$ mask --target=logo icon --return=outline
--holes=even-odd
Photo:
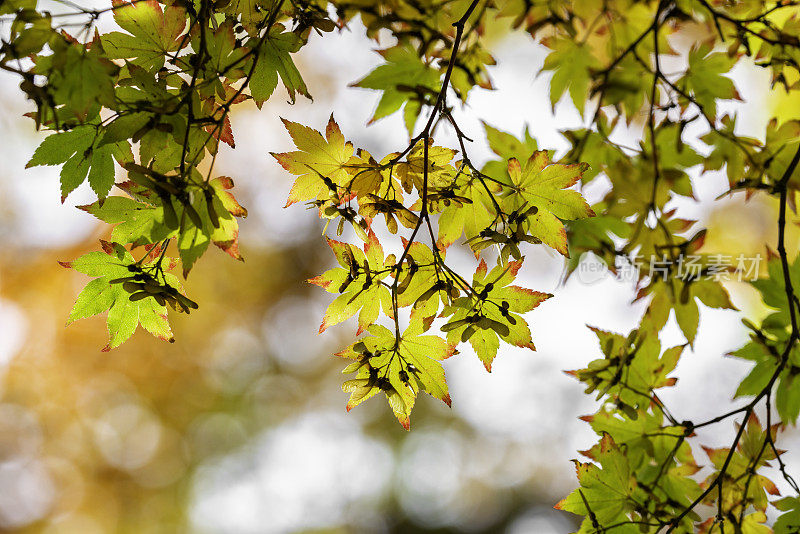
[[[580,257],[578,266],[575,272],[575,274],[580,282],[587,285],[597,283],[604,279],[609,273],[605,263],[600,260],[593,252],[584,252]]]

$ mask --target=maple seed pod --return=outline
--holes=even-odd
[[[475,327],[472,325],[470,325],[462,332],[461,337],[461,342],[465,342],[473,335],[475,331]]]
[[[129,300],[134,302],[137,301],[142,300],[151,296],[151,294],[145,291],[139,291],[141,292],[134,293],[130,295],[129,296]]]
[[[163,292],[162,287],[151,280],[148,280],[144,285],[144,290],[151,294],[159,294]]]
[[[122,286],[124,290],[130,293],[135,293],[145,289],[145,285],[141,283],[132,282],[128,281],[123,283]]]
[[[177,215],[171,201],[170,197],[166,195],[159,194],[160,199],[161,198],[164,211],[164,223],[168,228],[173,229],[177,229],[179,225]]]
[[[188,312],[188,310],[183,308],[178,302],[175,298],[170,296],[171,297],[169,297],[165,299],[167,304],[175,311],[181,313]]]
[[[391,391],[393,388],[388,378],[384,377],[382,377],[377,380],[377,385],[381,390],[386,391]]]
[[[448,332],[466,324],[469,322],[467,319],[461,319],[447,323],[439,329],[444,332]]]
[[[353,280],[352,276],[348,275],[348,276],[344,282],[342,283],[338,289],[338,293],[343,293],[347,288]]]
[[[680,303],[684,305],[688,303],[690,295],[690,282],[685,282],[680,294]]]
[[[398,287],[397,292],[398,294],[402,294],[406,291],[410,284],[413,278],[413,271],[409,272],[403,280]]]
[[[213,204],[213,194],[210,190],[206,189],[204,192],[206,203],[207,210],[212,224],[214,228],[220,228],[219,217]]]
[[[179,293],[176,294],[176,298],[180,304],[188,308],[193,309],[198,309],[198,304],[192,300]]]
[[[203,228],[203,222],[200,216],[193,206],[187,203],[185,206],[185,211],[189,218],[192,222],[197,228]]]
[[[611,365],[611,361],[604,359],[597,359],[590,362],[587,366],[587,368],[592,371],[597,372],[601,371],[607,368]]]

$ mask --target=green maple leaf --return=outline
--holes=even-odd
[[[670,277],[665,280],[663,276],[656,273],[650,286],[639,291],[637,299],[652,294],[652,299],[648,307],[647,315],[653,316],[654,326],[659,330],[666,323],[670,310],[674,310],[676,320],[680,328],[690,345],[693,345],[699,325],[699,312],[698,301],[711,308],[737,310],[731,302],[727,291],[720,282],[712,279],[686,280]],[[708,256],[700,255],[701,261],[705,261]]]
[[[636,419],[627,417],[623,414],[603,409],[594,415],[582,417],[598,435],[610,435],[617,444],[626,450],[629,464],[633,470],[638,471],[637,479],[645,481],[649,474],[649,467],[653,461],[657,466],[667,462],[669,466],[675,468],[678,464],[682,464],[680,470],[687,474],[693,474],[701,469],[696,463],[692,454],[691,445],[685,441],[678,442],[685,432],[685,428],[680,426],[664,426],[664,416],[660,410],[655,410],[651,413],[641,409],[635,411]],[[597,444],[589,451],[592,456],[600,454],[601,445]],[[698,484],[692,493],[700,489]]]
[[[451,402],[441,361],[454,354],[455,346],[436,336],[423,334],[422,322],[413,320],[398,341],[394,332],[380,325],[373,325],[368,328],[369,335],[351,345],[336,355],[355,361],[344,369],[343,373],[356,373],[355,378],[345,381],[342,387],[343,391],[351,393],[347,406],[347,411],[381,391],[385,394],[396,417],[406,430],[410,429],[410,415],[420,389],[441,400],[449,406]]]
[[[739,95],[732,80],[723,75],[731,70],[736,61],[736,57],[730,57],[722,52],[711,52],[711,46],[703,45],[690,50],[688,58],[688,68],[685,75],[677,82],[678,86],[683,86],[691,93],[698,104],[702,106],[705,112],[712,120],[716,118],[716,106],[718,100],[733,99],[740,99]]]
[[[503,200],[509,212],[525,213],[523,227],[526,232],[564,255],[568,256],[566,231],[561,220],[572,220],[594,216],[594,213],[579,192],[567,188],[576,184],[589,165],[583,164],[552,164],[547,151],[537,151],[523,164],[513,158],[508,161],[508,172],[511,179],[512,193]]]
[[[796,497],[785,497],[772,503],[777,509],[785,513],[780,515],[773,526],[774,534],[792,534],[800,531],[800,498]]]
[[[608,77],[603,86],[604,103],[614,105],[619,112],[624,115],[626,123],[629,124],[636,119],[643,106],[653,84],[653,74],[644,68],[632,55],[628,55],[620,62],[618,66],[609,72]]]
[[[614,250],[614,239],[630,237],[631,231],[631,225],[621,218],[610,216],[600,215],[595,217],[570,221],[567,225],[569,252],[569,258],[567,262],[567,276],[570,276],[579,265],[581,260],[581,252],[593,252],[607,250]],[[614,268],[615,258],[610,256],[602,258],[610,268]],[[592,210],[600,213],[604,212],[602,204],[593,206]]]
[[[412,313],[424,320],[431,320],[438,312],[441,304],[450,304],[450,285],[447,279],[436,266],[438,261],[443,262],[445,254],[441,249],[438,253],[438,260],[431,248],[419,242],[415,242],[410,245],[406,259],[399,277],[397,302],[399,307],[413,306]]]
[[[475,290],[475,294],[457,298],[443,310],[442,316],[449,317],[448,322],[442,326],[442,331],[447,332],[447,338],[450,343],[454,344],[468,340],[488,372],[497,353],[500,338],[513,345],[535,350],[528,325],[521,315],[533,309],[552,295],[509,284],[513,281],[523,261],[513,261],[504,266],[499,264],[489,272],[485,261],[481,260],[473,278],[472,286]]]
[[[761,144],[757,139],[735,135],[736,125],[736,118],[726,114],[721,119],[722,126],[719,133],[713,130],[700,138],[705,143],[712,147],[711,153],[705,158],[703,167],[704,171],[721,169],[725,166],[728,179],[731,186],[746,176],[745,170],[747,166],[747,153],[755,151]]]
[[[484,121],[483,124],[490,149],[501,159],[487,162],[480,171],[484,174],[508,184],[510,180],[507,172],[508,160],[514,158],[521,160],[527,159],[530,155],[538,150],[538,143],[530,134],[526,125],[522,139],[493,127]]]
[[[717,472],[710,474],[706,480],[706,484],[715,479],[721,469],[725,466],[725,483],[722,490],[722,503],[723,513],[727,509],[736,514],[742,508],[751,505],[759,512],[763,512],[768,506],[768,495],[779,495],[778,487],[764,475],[756,474],[750,479],[749,474],[765,466],[776,457],[774,451],[768,448],[763,448],[768,430],[774,438],[779,425],[775,425],[770,429],[762,428],[756,416],[752,413],[746,422],[745,430],[732,456],[728,460],[730,449],[703,447]],[[759,529],[752,532],[761,532]]]
[[[162,270],[155,274],[157,257],[148,262],[137,263],[132,256],[121,244],[102,242],[104,251],[90,252],[70,262],[59,262],[63,266],[96,278],[89,282],[79,295],[69,315],[67,324],[108,310],[107,322],[109,341],[104,351],[116,348],[132,336],[139,325],[160,339],[172,342],[174,338],[167,318],[166,295],[170,295],[170,301],[180,299],[191,307],[196,305],[178,293],[181,286],[176,276]],[[144,289],[146,284],[133,281],[137,275],[148,282],[148,290]],[[167,263],[172,263],[167,257]]]
[[[649,398],[641,395],[659,388],[673,386],[678,379],[667,377],[674,370],[685,346],[675,346],[662,351],[658,337],[636,329],[628,337],[596,328],[590,327],[597,337],[604,357],[590,362],[586,368],[568,373],[587,385],[586,394],[598,390],[598,399],[608,393],[617,401],[631,407],[646,409],[650,402]]]
[[[66,132],[50,134],[38,147],[26,167],[63,164],[60,177],[62,201],[88,178],[89,184],[100,199],[105,198],[114,184],[115,178],[114,158],[119,162],[132,161],[132,155],[128,141],[102,144],[95,125],[83,125]]]
[[[289,94],[290,99],[293,104],[297,92],[311,99],[308,89],[292,59],[290,54],[298,51],[304,42],[295,34],[291,32],[284,32],[284,27],[280,24],[276,24],[272,28],[268,37],[259,49],[257,63],[249,84],[251,95],[259,108],[270,97],[277,86],[279,76]]]
[[[791,333],[791,324],[784,285],[781,262],[775,257],[768,264],[768,277],[750,282],[760,293],[765,304],[774,310],[763,319],[759,329],[765,337],[751,336],[752,340],[739,349],[731,353],[732,356],[754,362],[754,366],[736,389],[736,397],[758,395],[768,384],[775,372],[780,361],[773,347],[785,345]],[[778,376],[774,389],[775,407],[783,423],[795,423],[800,414],[800,375],[796,371],[800,364],[800,350],[795,345],[788,354],[788,363]],[[800,255],[790,265],[790,277],[794,288],[800,281]],[[751,328],[755,328],[752,324],[746,322]]]
[[[133,198],[111,197],[104,201],[79,207],[105,222],[114,225],[111,238],[123,243],[129,243],[135,246],[158,242],[171,238],[176,238],[185,277],[211,242],[235,259],[243,261],[239,248],[237,217],[247,217],[247,210],[240,206],[229,190],[233,188],[233,181],[227,177],[218,177],[208,182],[207,187],[196,186],[191,192],[187,206],[172,197],[162,198],[146,188],[133,182],[126,182],[119,185]],[[146,178],[132,169],[129,175],[132,179],[141,181]]]
[[[157,70],[164,66],[165,57],[179,49],[182,42],[180,38],[184,31],[187,17],[184,9],[175,4],[163,8],[157,0],[139,0],[131,3],[121,0],[113,0],[114,18],[117,24],[128,33],[110,32],[102,35],[101,40],[103,48],[110,59],[128,59],[149,71]]]
[[[247,52],[245,47],[239,46],[236,36],[234,21],[227,19],[212,32],[206,32],[206,50],[208,54],[208,60],[204,65],[205,72],[204,76],[210,84],[200,88],[200,93],[211,98],[215,94],[220,95],[225,95],[224,79],[237,80],[244,77],[243,64],[242,60]],[[196,50],[200,48],[201,33],[197,25],[192,29],[192,45]]]
[[[96,116],[100,109],[100,105],[110,108],[115,108],[115,80],[120,68],[102,54],[97,45],[88,49],[65,41],[54,41],[52,45],[57,54],[46,56],[36,56],[36,72],[48,76],[48,87],[53,100],[58,104],[63,104],[63,108],[58,112],[64,117],[67,110],[82,122]]]
[[[120,196],[113,196],[108,198],[102,203],[96,203],[78,207],[103,221],[114,226],[111,235],[113,241],[120,243],[139,245],[159,242],[173,235],[174,231],[167,226],[164,220],[164,211],[163,207],[135,200],[131,198]]]
[[[268,14],[274,9],[274,4],[269,0],[234,0],[227,3],[222,9],[222,11],[234,17],[240,16],[242,26],[252,34],[256,33],[260,25]]]
[[[598,453],[593,458],[597,463],[586,463],[575,461],[580,487],[556,505],[557,509],[585,516],[589,516],[589,508],[601,526],[614,524],[628,520],[625,513],[635,486],[627,456],[607,433],[601,440]],[[591,523],[588,517],[584,522]]]
[[[415,49],[408,45],[400,45],[380,52],[387,62],[379,66],[352,86],[382,91],[382,96],[372,117],[370,123],[392,114],[399,110],[405,105],[407,114],[406,122],[407,130],[411,133],[420,110],[419,105],[409,99],[415,98],[415,90],[427,91],[434,95],[439,89],[439,83],[440,75],[439,71],[424,63]]]
[[[236,217],[246,217],[248,212],[237,203],[229,191],[233,186],[233,181],[227,177],[219,177],[210,181],[207,188],[202,191],[194,191],[191,200],[191,204],[198,216],[197,220],[192,217],[188,206],[175,207],[176,213],[181,214],[181,210],[190,216],[182,215],[177,242],[185,276],[211,243],[215,245],[233,258],[240,261],[244,261],[239,249],[238,235],[239,231]]]
[[[382,280],[388,277],[394,265],[394,256],[384,257],[383,250],[374,232],[370,231],[363,250],[349,244],[329,239],[327,240],[341,267],[331,269],[307,282],[320,286],[330,293],[342,293],[327,307],[319,332],[321,333],[330,326],[343,322],[353,315],[359,312],[357,336],[377,320],[381,307],[386,315],[392,315],[391,293]]]
[[[326,200],[338,196],[339,188],[343,188],[352,181],[347,166],[354,152],[353,144],[345,140],[338,125],[331,114],[324,137],[315,130],[294,122],[281,119],[299,151],[284,153],[270,153],[287,170],[298,177],[291,190],[286,205],[287,207],[296,202],[308,200]]]
[[[568,90],[572,101],[581,114],[589,95],[589,88],[593,72],[599,68],[599,62],[592,52],[590,46],[571,38],[561,38],[543,42],[553,50],[545,59],[543,70],[549,70],[554,71],[550,86],[550,98],[553,108],[560,99],[564,92]]]
[[[26,10],[33,10],[36,8],[37,0],[5,0],[0,3],[0,15],[13,14],[18,11],[25,9]]]

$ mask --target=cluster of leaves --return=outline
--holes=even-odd
[[[529,327],[522,315],[552,295],[512,285],[523,262],[520,249],[521,243],[543,243],[567,254],[566,232],[562,220],[591,216],[591,210],[577,191],[567,188],[577,182],[587,166],[552,163],[546,151],[534,151],[523,165],[511,156],[501,174],[490,165],[480,171],[464,160],[454,161],[456,151],[435,145],[431,138],[415,139],[402,153],[392,153],[379,160],[347,143],[332,116],[324,134],[287,120],[283,122],[299,150],[273,155],[285,169],[297,176],[287,204],[306,200],[327,221],[337,220],[339,235],[347,224],[364,242],[363,248],[347,243],[327,239],[340,265],[308,281],[338,295],[325,312],[320,331],[358,314],[358,331],[373,334],[350,346],[339,355],[358,361],[344,370],[357,373],[357,378],[346,382],[343,389],[352,392],[349,408],[383,390],[400,422],[408,429],[411,408],[419,388],[450,404],[443,369],[439,361],[453,354],[457,344],[468,341],[489,371],[501,341],[534,350]],[[490,270],[482,258],[470,282],[446,264],[446,248],[464,235],[477,257],[491,243],[502,247],[496,266]],[[385,254],[375,231],[397,234],[401,225],[411,232],[399,257]],[[419,334],[430,330],[437,317],[448,318],[440,327],[446,338]],[[394,331],[375,325],[381,311],[394,322]],[[410,308],[409,326],[401,333],[399,309]],[[431,246],[418,240],[420,232],[427,232]]]
[[[98,201],[80,208],[113,226],[111,249],[129,248],[128,256],[143,246],[137,265],[148,266],[163,277],[166,249],[174,245],[184,278],[212,243],[240,261],[237,218],[248,215],[231,193],[233,179],[214,175],[214,161],[222,143],[235,147],[230,118],[231,107],[252,99],[259,107],[272,96],[280,78],[292,101],[298,94],[311,98],[307,88],[291,57],[305,44],[311,31],[331,31],[335,25],[313,5],[284,6],[284,1],[230,2],[167,0],[113,0],[107,9],[89,10],[68,2],[61,13],[52,13],[37,5],[37,0],[5,0],[0,3],[0,20],[8,24],[0,50],[0,69],[21,76],[21,88],[37,109],[29,114],[39,127],[53,132],[38,148],[27,166],[60,165],[61,201],[87,181]],[[178,302],[177,311],[190,311],[176,283],[168,283],[177,294],[129,293],[130,302],[159,309],[167,302]],[[113,306],[108,317],[112,348],[130,336],[137,323],[121,307]],[[103,276],[86,286],[94,294],[122,296],[112,277]],[[98,17],[111,16],[120,30],[101,33],[94,27]],[[168,326],[152,330],[143,318],[142,324],[161,338],[171,338]],[[76,317],[106,309],[83,306]],[[156,249],[155,264],[146,263]]]
[[[785,244],[786,209],[794,209],[797,184],[795,171],[800,158],[796,121],[770,123],[764,142],[737,134],[735,114],[720,112],[722,101],[741,99],[729,74],[739,61],[748,58],[772,74],[772,85],[795,91],[800,45],[796,2],[677,2],[570,2],[531,8],[511,1],[504,12],[551,48],[543,69],[553,72],[549,91],[554,107],[565,92],[581,114],[589,119],[588,126],[563,132],[572,146],[565,160],[590,164],[584,182],[601,174],[611,185],[602,201],[592,207],[599,216],[569,223],[570,273],[577,269],[580,253],[592,252],[613,270],[635,261],[637,297],[649,303],[638,327],[625,336],[596,331],[605,357],[572,374],[602,401],[598,414],[584,418],[601,438],[595,447],[583,453],[591,462],[577,462],[580,487],[557,506],[585,517],[579,532],[664,532],[767,533],[768,497],[779,491],[760,471],[775,461],[787,485],[797,493],[798,487],[786,470],[775,442],[780,428],[797,420],[800,404],[795,385],[797,328],[797,263],[790,265]],[[692,166],[703,172],[725,170],[730,193],[774,196],[779,202],[777,254],[770,251],[768,278],[753,283],[767,306],[777,309],[758,326],[746,320],[753,340],[732,355],[755,362],[755,367],[738,388],[737,395],[751,398],[745,404],[702,423],[674,417],[656,394],[657,388],[673,386],[676,379],[667,377],[681,356],[681,346],[667,350],[659,357],[658,336],[672,313],[688,344],[693,345],[699,325],[698,301],[710,308],[735,309],[719,280],[726,272],[703,247],[707,232],[681,216],[672,201],[695,197],[688,171]],[[688,443],[697,443],[696,429],[719,424],[741,415],[731,446],[706,450],[712,473],[702,480]],[[772,503],[785,514],[774,525],[775,533],[797,532],[796,498],[790,497]],[[641,132],[638,147],[618,143],[615,129]],[[688,143],[686,126],[699,121],[707,133]],[[694,510],[703,503],[717,511],[710,518]],[[758,408],[767,416],[763,427],[755,414]],[[693,270],[684,269],[687,257],[695,258]]]
[[[656,258],[636,271],[637,298],[648,302],[639,326],[625,336],[596,330],[603,357],[572,373],[601,403],[598,413],[584,418],[601,438],[577,465],[580,487],[557,506],[585,517],[579,532],[769,532],[765,512],[771,503],[783,513],[773,527],[776,533],[796,532],[800,521],[800,489],[788,473],[776,443],[780,430],[800,415],[798,300],[794,289],[800,281],[800,260],[790,264],[785,244],[787,209],[793,209],[800,182],[795,176],[800,156],[800,121],[772,122],[763,141],[738,134],[735,114],[721,111],[723,101],[741,99],[729,72],[743,59],[769,71],[773,85],[794,93],[800,75],[800,15],[795,1],[632,0],[545,2],[522,0],[385,1],[353,0],[113,0],[106,10],[86,10],[70,3],[58,17],[40,8],[36,0],[0,0],[0,19],[9,26],[0,43],[0,69],[21,77],[20,88],[37,107],[30,115],[37,127],[53,131],[32,157],[30,165],[61,165],[61,199],[87,181],[99,200],[81,208],[115,227],[103,248],[64,265],[95,277],[80,294],[70,321],[108,310],[109,349],[127,340],[139,324],[160,338],[172,340],[165,307],[186,311],[195,308],[170,270],[181,266],[184,278],[211,243],[240,260],[237,218],[247,214],[230,193],[234,181],[212,172],[221,143],[235,146],[229,111],[249,99],[261,108],[282,81],[291,101],[311,95],[292,59],[313,33],[322,35],[359,17],[371,38],[390,34],[394,44],[380,51],[385,61],[353,85],[381,92],[372,122],[400,111],[411,141],[396,152],[375,156],[347,141],[332,115],[324,132],[288,120],[283,122],[298,150],[272,155],[295,179],[286,206],[304,201],[341,234],[351,228],[357,244],[327,239],[339,265],[309,281],[336,295],[325,314],[319,332],[358,314],[358,334],[368,333],[337,354],[350,361],[343,389],[351,394],[348,409],[381,392],[406,429],[419,390],[450,404],[442,362],[467,342],[489,371],[502,340],[517,347],[535,348],[525,314],[553,295],[513,285],[529,245],[546,245],[564,256],[571,274],[588,251],[615,270],[622,262]],[[715,258],[703,249],[706,233],[673,206],[695,197],[689,171],[726,171],[730,192],[773,197],[778,200],[777,245],[765,279],[754,283],[773,312],[759,326],[746,321],[752,340],[733,355],[756,364],[737,390],[747,403],[702,423],[674,417],[655,390],[676,385],[672,373],[686,346],[662,350],[657,337],[672,314],[690,347],[698,332],[700,306],[733,310]],[[542,70],[550,72],[551,105],[568,98],[586,120],[583,127],[563,131],[571,149],[558,161],[526,132],[522,140],[485,124],[485,137],[497,158],[482,165],[473,164],[466,148],[472,140],[456,121],[447,97],[466,102],[473,87],[492,89],[487,68],[495,63],[482,36],[497,26],[531,35],[550,49]],[[696,430],[742,416],[730,447],[706,450],[712,472],[703,481],[692,451]],[[463,240],[478,262],[471,281],[446,262],[448,248]],[[769,502],[777,487],[761,473],[773,461],[797,496]],[[603,177],[610,185],[602,201],[590,207],[576,186]],[[453,128],[459,147],[438,146],[433,139],[439,126]],[[108,12],[121,31],[92,32],[96,20]],[[619,129],[640,135],[636,147],[617,143]],[[706,132],[692,143],[687,137],[687,125],[700,123]],[[67,34],[63,20],[83,20],[79,34]],[[702,503],[717,509],[710,518],[695,510]],[[396,242],[396,254],[384,254],[386,242]],[[696,259],[689,273],[683,263],[688,255]],[[165,255],[174,244],[177,259]]]

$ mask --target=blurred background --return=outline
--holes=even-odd
[[[347,139],[377,155],[403,148],[408,140],[399,116],[366,127],[378,95],[348,86],[380,63],[357,20],[344,32],[313,38],[296,59],[315,99],[289,106],[285,93],[277,93],[261,112],[244,104],[232,118],[237,148],[220,154],[216,169],[236,180],[236,195],[251,215],[242,224],[243,265],[213,249],[203,258],[186,282],[188,294],[201,305],[191,316],[172,316],[177,342],[171,346],[140,332],[118,350],[102,354],[106,338],[103,316],[63,326],[85,277],[57,265],[96,247],[109,230],[73,206],[93,200],[89,190],[80,190],[59,204],[57,168],[23,168],[41,138],[21,115],[29,109],[13,79],[0,76],[0,444],[0,532],[67,533],[490,532],[559,534],[573,531],[574,517],[551,508],[576,485],[572,460],[597,438],[578,417],[597,410],[592,400],[563,370],[578,368],[601,354],[586,324],[624,333],[636,325],[644,308],[630,305],[633,288],[608,276],[583,282],[575,277],[563,284],[563,260],[539,246],[529,249],[519,283],[557,295],[527,316],[538,352],[503,346],[490,375],[467,346],[445,364],[454,407],[421,395],[408,433],[395,421],[385,401],[375,399],[345,414],[346,395],[340,391],[342,361],[331,355],[354,339],[353,321],[317,334],[319,323],[331,296],[304,281],[332,266],[333,257],[321,236],[324,223],[300,205],[282,209],[292,180],[267,153],[293,149],[278,116],[322,129],[332,110]],[[496,66],[491,72],[496,91],[476,89],[458,117],[468,136],[483,139],[479,119],[517,135],[528,125],[541,148],[566,149],[558,129],[580,125],[582,118],[567,100],[550,109],[547,75],[537,75],[547,51],[525,36],[509,36],[495,41]],[[702,309],[698,340],[678,369],[679,385],[661,396],[680,419],[712,417],[725,410],[748,365],[721,357],[746,339],[738,321],[764,313],[754,292],[742,283],[728,286],[741,312]],[[708,252],[763,254],[763,241],[773,242],[774,206],[757,200],[714,200],[727,186],[723,173],[711,173],[696,181],[698,201],[675,205],[710,228]],[[736,106],[741,133],[765,137],[768,80],[754,68],[742,64],[733,75],[745,102]],[[718,446],[730,441],[733,423],[702,436],[704,444]],[[466,275],[476,264],[469,254],[453,251],[449,256]],[[661,340],[667,347],[684,341],[672,319]],[[489,148],[476,141],[469,155],[477,162],[490,157]],[[585,194],[597,202],[607,185],[597,179]],[[436,143],[456,147],[451,131],[441,130]],[[785,458],[791,473],[800,467],[795,451]],[[699,463],[708,462],[702,450],[695,451]],[[794,429],[784,439],[797,440]]]

